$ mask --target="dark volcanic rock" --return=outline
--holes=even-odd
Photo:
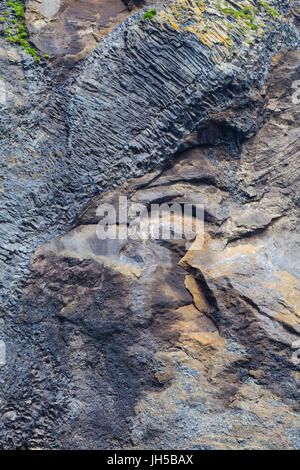
[[[299,105],[293,84],[299,79],[299,38],[295,28],[281,16],[275,16],[260,6],[255,16],[255,28],[220,11],[212,0],[203,3],[183,2],[187,9],[173,2],[158,11],[154,21],[140,21],[141,13],[132,16],[104,39],[86,60],[75,67],[64,83],[59,68],[34,63],[15,47],[0,39],[1,76],[0,81],[1,149],[1,219],[0,276],[2,329],[7,350],[7,363],[1,367],[2,423],[0,438],[2,448],[159,448],[275,449],[299,448],[298,390],[299,370],[295,349],[299,336],[299,136]],[[142,202],[146,204],[164,202],[205,204],[205,243],[186,252],[181,242],[133,241],[103,243],[96,237],[97,207],[103,202],[116,204],[119,194],[128,196],[130,203]],[[289,2],[271,2],[285,14],[289,12]]]
[[[97,43],[117,25],[128,17],[129,13],[122,0],[70,0],[53,0],[47,1],[31,0],[27,2],[26,17],[31,37],[31,41],[45,54],[49,55],[57,62],[67,64],[74,63],[85,57],[96,47]]]

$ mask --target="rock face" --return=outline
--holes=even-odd
[[[121,0],[51,0],[31,0],[27,2],[26,17],[31,39],[34,44],[44,53],[52,57],[56,62],[70,65],[85,57],[96,47],[100,40],[108,34],[112,29],[129,16],[129,11],[135,10],[134,6],[140,8],[150,2],[144,1],[132,2],[125,2]],[[150,3],[163,3],[155,1]]]
[[[0,439],[2,448],[125,449],[299,449],[299,363],[297,352],[300,329],[299,260],[300,142],[298,83],[300,76],[299,36],[291,21],[298,25],[297,7],[284,2],[272,2],[273,8],[280,8],[280,16],[258,6],[254,21],[222,11],[215,1],[199,2],[180,1],[163,6],[153,20],[138,21],[144,13],[133,15],[102,41],[86,60],[74,67],[68,80],[61,84],[56,67],[31,63],[14,45],[1,45],[1,145],[3,172],[1,218],[1,261],[2,329],[7,351],[5,366],[1,366],[2,424]],[[119,196],[126,196],[130,204],[195,204],[204,205],[204,230],[187,250],[185,240],[129,240],[101,241],[97,236],[97,208],[104,203],[117,207]],[[28,2],[27,19],[39,2],[45,16],[57,15],[59,5],[33,1]],[[258,2],[238,2],[241,8]],[[34,35],[34,21],[28,25]],[[88,38],[81,42],[91,48]]]

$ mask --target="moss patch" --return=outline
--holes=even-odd
[[[148,11],[147,11],[142,18],[142,20],[149,19],[153,19],[156,14],[157,14],[157,10],[153,9],[152,9]]]
[[[19,44],[23,50],[24,50],[33,57],[35,61],[39,61],[41,59],[37,51],[34,46],[32,46],[28,40],[29,36],[24,19],[25,15],[24,6],[24,1],[6,1],[6,11],[4,11],[0,17],[0,22],[5,24],[6,28],[5,33],[6,40],[12,43]]]
[[[202,43],[211,48],[221,43],[228,50],[232,50],[234,45],[239,45],[262,35],[266,27],[265,20],[272,19],[276,19],[279,13],[274,10],[265,2],[257,2],[256,5],[249,5],[248,1],[242,0],[234,5],[226,0],[175,0],[165,8],[159,11],[156,17],[157,21],[167,25],[178,31],[183,32],[187,31],[194,34],[200,39]],[[272,18],[265,18],[268,16]]]

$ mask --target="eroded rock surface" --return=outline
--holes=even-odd
[[[299,103],[295,96],[294,82],[299,80],[299,41],[295,29],[285,19],[259,11],[258,25],[262,20],[266,26],[241,32],[242,25],[222,13],[211,0],[204,9],[192,1],[182,16],[177,16],[176,1],[159,11],[155,21],[138,22],[140,16],[133,16],[107,37],[62,86],[51,80],[51,70],[29,62],[13,45],[1,52],[0,59],[10,72],[2,76],[2,161],[5,178],[2,185],[2,302],[8,364],[1,368],[3,402],[1,444],[3,448],[26,448],[275,449],[299,448],[299,370],[295,345],[299,340],[299,229]],[[205,230],[187,251],[184,241],[130,240],[104,242],[97,237],[97,207],[102,203],[117,204],[120,195],[128,197],[130,203],[204,204]],[[214,26],[222,15],[232,33],[234,45],[218,35],[224,26]],[[297,7],[288,17],[297,24]],[[287,13],[289,2],[281,2],[282,12]]]
[[[145,7],[148,2],[144,1],[137,2],[132,1],[127,4],[121,0],[31,0],[27,2],[26,17],[27,22],[33,43],[45,54],[47,54],[57,62],[63,62],[74,63],[85,57],[96,47],[100,40],[108,34],[113,29],[130,15],[130,12],[134,11],[138,8]],[[153,3],[163,3],[155,1]]]

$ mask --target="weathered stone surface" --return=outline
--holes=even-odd
[[[98,42],[112,27],[125,20],[129,13],[122,0],[112,0],[109,2],[101,0],[66,1],[62,0],[32,0],[28,2],[26,13],[26,17],[32,40],[39,49],[59,61],[70,61],[75,62],[87,56],[87,54],[95,48]]]
[[[134,11],[138,7],[143,7],[150,2],[144,1],[137,2],[131,1],[130,8],[126,8],[126,3],[121,0],[35,0],[27,1],[26,18],[30,33],[32,42],[45,54],[47,54],[58,63],[74,63],[86,57],[97,45],[99,41],[129,16],[130,12]],[[163,3],[160,1],[155,1],[151,3]]]
[[[294,82],[299,78],[298,34],[289,23],[260,12],[267,26],[260,36],[250,28],[245,37],[236,31],[232,50],[219,37],[210,49],[205,43],[201,12],[192,1],[188,13],[196,31],[189,31],[185,17],[175,18],[172,3],[158,14],[155,22],[136,22],[141,17],[135,15],[105,38],[94,52],[73,71],[68,81],[60,85],[55,71],[33,63],[13,46],[1,48],[1,146],[3,171],[1,217],[1,284],[3,328],[7,351],[7,365],[1,366],[2,420],[0,439],[2,448],[105,448],[278,449],[299,448],[298,371],[294,345],[299,338],[299,103],[292,99]],[[183,242],[146,241],[101,242],[96,235],[96,209],[101,202],[117,204],[119,194],[127,195],[132,203],[188,202],[205,204],[205,245],[185,252]],[[209,24],[222,14],[215,8],[203,14]],[[290,2],[280,2],[284,12]]]

